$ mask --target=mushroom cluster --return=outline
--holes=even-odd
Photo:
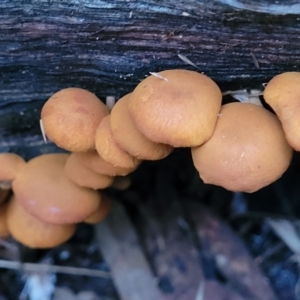
[[[249,103],[233,103],[222,105],[222,94],[216,83],[208,77],[197,72],[182,70],[167,70],[159,73],[154,73],[139,83],[132,92],[119,99],[110,111],[102,101],[89,91],[78,88],[68,88],[57,92],[48,99],[42,109],[41,122],[45,135],[58,146],[69,152],[68,154],[45,154],[26,162],[15,154],[2,154],[0,161],[2,168],[0,175],[0,199],[3,203],[4,226],[0,230],[3,237],[9,234],[29,247],[47,248],[55,246],[65,241],[72,236],[79,222],[95,223],[100,221],[110,212],[111,202],[100,190],[110,186],[123,189],[129,185],[127,175],[134,171],[143,160],[159,160],[165,158],[177,147],[190,147],[194,164],[204,182],[221,186],[232,191],[254,192],[278,179],[287,169],[291,161],[293,149],[300,149],[285,130],[294,122],[297,130],[297,120],[292,120],[297,113],[296,95],[292,95],[290,104],[281,103],[281,99],[289,90],[289,85],[284,82],[279,90],[272,90],[274,78],[267,87],[265,93],[266,101],[271,105],[278,116],[261,106]],[[284,75],[282,80],[288,80],[290,75]],[[5,189],[12,189],[12,195],[8,193]],[[291,111],[287,113],[287,106],[291,106]],[[10,197],[10,201],[4,200]]]
[[[83,222],[92,223],[100,221],[106,216],[110,209],[109,199],[103,197],[98,191],[87,188],[82,188],[69,180],[64,171],[65,164],[70,155],[68,154],[47,154],[36,157],[26,162],[20,156],[10,153],[2,153],[0,156],[0,163],[2,167],[0,170],[0,237],[5,238],[11,235],[17,240],[28,247],[35,248],[48,248],[56,246],[68,240],[74,233],[76,229],[76,223]]]

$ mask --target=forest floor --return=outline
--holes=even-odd
[[[289,169],[279,181],[253,194],[232,193],[218,187],[203,184],[192,164],[188,149],[178,149],[167,158],[158,162],[145,162],[130,176],[132,184],[126,191],[119,191],[108,189],[104,192],[115,201],[117,209],[111,213],[114,220],[128,220],[124,223],[122,237],[115,233],[121,228],[109,226],[120,226],[111,220],[95,226],[81,224],[73,238],[61,246],[48,250],[33,250],[20,245],[11,239],[2,242],[0,248],[0,300],[28,299],[33,300],[110,300],[125,299],[124,290],[134,288],[130,281],[140,261],[147,261],[147,266],[141,263],[142,275],[150,272],[152,282],[148,285],[145,280],[148,289],[156,288],[162,299],[173,300],[223,300],[228,299],[295,300],[300,299],[299,266],[300,242],[299,226],[300,210],[300,186],[297,181],[300,176],[300,156],[296,153]],[[107,248],[111,238],[115,239],[117,247],[123,243],[129,247],[119,251]],[[100,236],[104,225],[111,229],[107,234]],[[56,270],[50,266],[73,267]],[[6,262],[22,262],[22,265],[11,265]],[[119,256],[119,260],[112,257],[112,253]],[[41,269],[46,264],[50,269]],[[84,275],[80,275],[80,270],[85,270]],[[132,300],[137,291],[132,291]],[[104,271],[96,273],[92,270]]]

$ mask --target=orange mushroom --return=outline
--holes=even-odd
[[[25,210],[21,204],[13,196],[9,202],[7,212],[7,226],[10,233],[15,239],[24,245],[31,248],[49,248],[57,246],[63,243],[69,239],[75,232],[76,228],[76,224],[52,224],[44,222],[39,219],[35,217]]]
[[[96,130],[103,117],[110,113],[104,103],[93,94],[86,90],[78,88],[67,88],[62,90],[61,90],[51,96],[42,108],[41,117],[44,130],[48,138],[58,146],[69,151],[87,151],[95,148],[94,142]]]
[[[97,173],[109,176],[114,176],[119,175],[123,176],[128,174],[133,171],[137,167],[127,168],[122,168],[118,166],[115,166],[110,163],[106,161],[100,156],[99,155],[96,150],[92,150],[94,151],[82,152],[73,152],[68,159],[68,161],[72,161],[72,164],[77,164],[86,166],[89,169]]]
[[[300,151],[300,72],[285,72],[274,77],[267,85],[264,92],[264,98],[266,102],[270,105],[277,115],[282,124],[286,137],[289,143],[296,151]]]
[[[128,111],[128,102],[131,94],[127,94],[119,100],[114,106],[111,112],[110,117],[110,123],[112,132],[115,139],[119,146],[124,150],[133,156],[139,159],[144,160],[158,160],[166,157],[174,149],[171,146],[164,144],[154,142],[146,138],[142,133],[138,131]]]
[[[263,107],[248,103],[232,103],[222,106],[213,136],[204,144],[198,147],[192,148],[192,156],[194,164],[204,182],[224,187],[228,190],[235,191],[254,192],[270,184],[282,176],[288,167],[291,161],[293,151],[286,141],[281,125],[277,117]]]
[[[98,206],[100,205],[101,197],[100,193],[94,190],[80,187],[68,179],[64,171],[64,167],[69,154],[46,154],[34,158],[28,162],[24,168],[18,174],[16,178],[13,182],[13,191],[18,202],[30,213],[44,222],[57,224],[72,223],[80,222],[97,210]]]
[[[90,216],[83,221],[86,223],[91,224],[95,224],[101,221],[108,215],[111,210],[112,206],[112,202],[111,201],[107,196],[103,196],[102,199],[102,201],[99,207],[96,212],[95,212]]]
[[[97,173],[90,169],[82,163],[78,162],[74,153],[68,157],[65,165],[64,170],[67,177],[73,182],[79,186],[84,187],[95,189],[103,189],[108,187],[114,182],[114,177],[102,174]]]
[[[95,140],[96,149],[98,153],[104,160],[108,162],[114,166],[117,166],[123,168],[128,168],[135,169],[139,165],[141,161],[131,155],[122,149],[116,142],[110,127],[110,116],[104,117],[97,130]]]
[[[148,77],[137,85],[130,97],[128,104],[128,110],[137,129],[148,139],[157,143],[167,144],[176,147],[189,147],[201,145],[210,138],[213,133],[217,118],[220,109],[222,97],[221,91],[213,80],[206,76],[196,72],[185,70],[167,70]]]

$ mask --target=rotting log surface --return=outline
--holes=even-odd
[[[281,15],[256,11],[275,3],[274,1],[238,1],[154,0],[135,1],[85,0],[80,1],[36,0],[23,0],[15,1],[1,0],[0,6],[0,151],[11,151],[19,147],[42,144],[38,121],[41,107],[48,97],[57,90],[71,86],[86,88],[95,93],[103,100],[108,94],[119,97],[132,90],[141,79],[151,72],[174,68],[196,69],[179,58],[178,54],[184,55],[198,66],[198,70],[213,78],[223,90],[231,89],[259,87],[275,75],[284,71],[299,70],[300,52],[298,45],[300,40],[300,23],[296,14]],[[241,9],[227,5],[227,1],[242,4]],[[286,1],[281,13],[285,13],[287,7],[296,1]]]

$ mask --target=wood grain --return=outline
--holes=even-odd
[[[109,95],[119,97],[132,90],[148,73],[173,68],[182,68],[198,70],[213,78],[223,90],[231,89],[261,87],[262,83],[266,82],[276,74],[284,71],[299,70],[300,52],[299,48],[300,28],[298,16],[293,14],[281,15],[251,11],[247,9],[238,9],[220,1],[172,0],[117,1],[101,0],[63,0],[21,0],[15,1],[1,0],[0,6],[0,151],[7,147],[11,149],[28,144],[28,140],[38,143],[42,140],[38,126],[40,108],[49,96],[58,90],[66,87],[75,86],[85,88],[97,94],[102,100]],[[179,58],[179,54],[185,56],[199,67],[196,69]],[[294,5],[291,0],[288,4]]]

